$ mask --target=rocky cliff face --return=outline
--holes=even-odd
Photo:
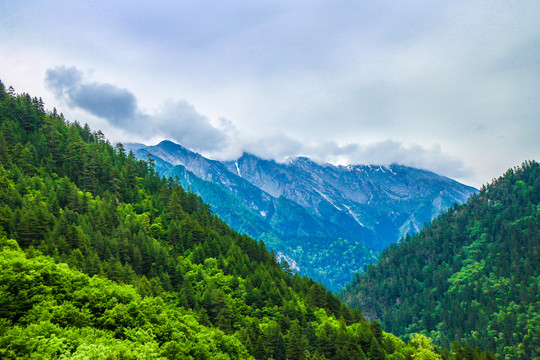
[[[415,232],[426,222],[454,203],[463,203],[476,189],[427,171],[396,165],[390,167],[365,165],[343,166],[316,163],[305,157],[296,158],[284,164],[260,159],[252,155],[246,154],[236,161],[225,163],[230,172],[239,176],[276,198],[283,197],[309,209],[314,216],[329,219],[337,225],[343,225],[374,230],[375,240],[367,243],[378,251],[408,232]],[[385,230],[393,236],[377,236],[381,223],[392,228]]]
[[[237,230],[264,241],[272,249],[294,263],[301,273],[312,277],[335,290],[351,279],[352,273],[362,270],[363,265],[374,260],[378,252],[407,233],[415,232],[442,211],[456,203],[463,203],[476,189],[427,171],[398,165],[384,166],[362,165],[340,166],[316,163],[305,157],[299,157],[284,163],[261,159],[253,155],[245,154],[235,161],[221,162],[208,159],[168,140],[155,146],[126,145],[127,149],[133,150],[139,158],[146,159],[149,153],[155,158],[157,171],[166,176],[177,176],[183,185],[199,195],[212,206],[215,213]]]

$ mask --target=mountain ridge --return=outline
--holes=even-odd
[[[266,243],[274,252],[284,254],[296,263],[301,273],[312,277],[334,290],[338,289],[352,278],[353,273],[363,270],[363,266],[374,261],[378,252],[405,234],[418,231],[422,225],[456,202],[461,203],[477,190],[428,171],[400,165],[358,165],[338,166],[327,163],[320,164],[306,157],[291,158],[284,163],[259,158],[253,154],[245,153],[236,160],[222,161],[208,159],[174,142],[166,140],[152,146],[126,145],[139,159],[146,159],[149,154],[155,158],[157,171],[164,176],[177,176],[180,182],[196,193],[212,206],[214,211],[232,227]],[[341,259],[331,254],[326,255],[321,269],[317,270],[315,259],[319,256],[311,251],[317,246],[309,237],[323,241],[329,249],[334,244],[342,243],[337,247],[345,249],[346,259]],[[221,202],[225,196],[222,191],[239,199],[242,209],[238,211],[228,206],[225,212]],[[248,220],[243,220],[235,211],[250,215]],[[221,190],[213,187],[208,183],[216,184]],[[336,267],[346,274],[338,274]],[[197,181],[195,177],[207,182]],[[246,226],[246,221],[253,225]],[[346,250],[355,248],[354,252]],[[328,251],[322,248],[318,251]]]

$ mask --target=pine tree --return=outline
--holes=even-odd
[[[287,351],[288,358],[292,360],[301,360],[305,359],[305,357],[307,346],[307,342],[301,329],[297,321],[295,321],[291,324],[291,328],[289,332],[289,335]]]

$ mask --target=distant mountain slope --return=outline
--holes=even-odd
[[[422,225],[455,203],[464,201],[476,190],[427,171],[397,165],[387,166],[336,166],[329,164],[318,164],[302,156],[282,164],[245,154],[236,161],[221,162],[207,159],[171,141],[164,141],[154,147],[137,144],[125,144],[126,148],[134,151],[138,158],[146,159],[150,153],[155,159],[157,172],[167,176],[177,176],[182,184],[200,196],[212,206],[213,211],[235,229],[261,240],[303,274],[322,282],[331,289],[337,290],[351,279],[352,275],[376,259],[377,253],[406,233],[418,231]]]
[[[464,205],[454,207],[427,226],[418,234],[384,251],[375,266],[369,266],[366,273],[359,276],[341,292],[340,297],[351,306],[359,307],[367,317],[381,320],[385,330],[403,336],[418,332],[429,334],[442,345],[449,345],[455,338],[475,345],[479,344],[497,353],[498,358],[525,359],[537,359],[540,355],[540,167],[538,162],[526,162],[520,167],[510,170],[491,184],[483,188]]]
[[[328,219],[341,228],[351,229],[344,237],[357,238],[363,236],[362,241],[376,250],[382,250],[405,233],[418,231],[425,222],[429,221],[441,211],[456,203],[464,202],[476,190],[448,179],[427,171],[397,165],[393,165],[389,167],[364,165],[346,166],[336,166],[329,164],[318,164],[305,157],[300,157],[283,164],[261,159],[245,153],[239,160],[225,163],[230,170],[275,197],[281,196],[307,208],[316,216]],[[374,232],[374,238],[365,237],[366,228]],[[392,230],[388,230],[389,222]]]

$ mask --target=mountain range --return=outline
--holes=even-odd
[[[374,262],[381,251],[406,234],[418,232],[423,225],[454,204],[466,201],[477,189],[428,171],[400,165],[358,165],[340,166],[312,161],[306,157],[297,157],[281,163],[245,153],[235,161],[220,161],[212,160],[171,141],[164,141],[152,147],[141,144],[124,144],[125,149],[133,152],[137,158],[147,160],[150,156],[158,173],[167,177],[175,177],[184,186],[201,197],[221,219],[234,229],[264,242],[281,261],[286,260],[291,268],[320,282],[335,291],[351,280],[354,273],[362,271],[365,265]]]

